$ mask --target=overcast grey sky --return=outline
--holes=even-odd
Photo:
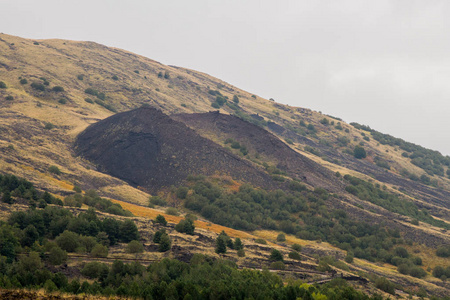
[[[446,154],[450,155],[450,134],[448,122],[450,111],[450,1],[417,0],[329,0],[266,1],[246,0],[167,0],[163,1],[143,0],[76,0],[0,0],[0,32],[30,38],[56,38],[93,41],[131,51],[167,64],[185,67],[205,72],[262,97],[273,98],[278,102],[308,108],[342,118],[348,122],[354,121]]]

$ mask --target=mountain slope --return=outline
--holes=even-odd
[[[276,178],[284,190],[294,178],[307,187],[306,196],[329,195],[327,199],[311,203],[311,219],[315,218],[325,209],[344,211],[350,219],[400,229],[402,238],[413,244],[411,253],[426,244],[427,257],[439,244],[449,244],[450,202],[449,157],[386,135],[359,124],[347,124],[342,120],[303,108],[292,107],[261,98],[204,73],[172,66],[166,66],[152,60],[120,49],[110,48],[95,43],[58,40],[30,40],[0,33],[0,79],[7,87],[0,89],[0,173],[12,173],[30,180],[40,189],[61,196],[73,193],[74,184],[85,190],[96,187],[102,195],[147,206],[149,194],[135,187],[141,183],[131,177],[122,177],[123,168],[118,168],[112,176],[99,170],[95,161],[101,154],[88,160],[76,155],[73,146],[78,135],[92,124],[92,128],[117,126],[126,123],[117,112],[124,112],[146,105],[159,109],[173,119],[161,118],[165,123],[181,131],[181,140],[188,134],[197,144],[188,146],[201,152],[205,144],[217,153],[226,153],[227,159],[236,159],[243,173],[235,172],[234,177],[256,176],[252,183],[269,182]],[[192,172],[186,161],[180,160],[184,173],[170,173],[176,180],[157,183],[158,186],[176,183]],[[133,128],[143,124],[152,126],[144,116],[141,124],[131,123],[118,130],[125,139],[133,138]],[[130,159],[122,161],[119,155],[113,163],[129,163],[127,172],[132,175],[137,162]],[[304,226],[304,220],[290,214],[287,218],[298,226]],[[355,158],[354,151],[357,146],[365,150],[366,158]],[[150,148],[154,146],[151,142],[155,131],[144,142]],[[227,139],[239,142],[239,148],[235,148]],[[190,130],[172,119],[181,121],[194,130]],[[223,165],[217,163],[210,167],[222,169]],[[149,179],[143,183],[150,187],[154,183]],[[212,110],[219,110],[221,114],[207,113]],[[426,280],[434,281],[429,271]],[[175,148],[184,147],[173,140]],[[365,180],[359,182],[346,174]],[[51,172],[56,166],[62,173]],[[101,148],[110,142],[105,138]],[[112,116],[114,122],[105,119]],[[262,134],[268,130],[272,135]]]

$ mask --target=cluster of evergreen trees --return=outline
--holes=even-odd
[[[332,210],[325,204],[332,197],[323,189],[309,191],[296,182],[292,182],[290,192],[280,190],[268,191],[254,188],[248,185],[242,185],[237,192],[229,192],[205,178],[190,178],[190,191],[185,198],[185,207],[198,212],[204,217],[218,224],[238,229],[253,230],[259,228],[279,230],[289,234],[294,234],[303,239],[327,241],[340,248],[351,252],[354,256],[372,261],[381,261],[390,262],[395,255],[392,251],[395,245],[402,243],[399,232],[380,225],[374,225],[349,219],[343,210]]]
[[[149,299],[299,299],[382,299],[381,295],[374,295],[370,297],[349,286],[343,281],[336,280],[327,285],[313,286],[301,282],[291,281],[287,284],[278,276],[267,271],[238,270],[237,266],[232,262],[223,260],[214,260],[208,257],[200,255],[194,255],[189,264],[171,259],[166,259],[152,264],[146,268],[138,263],[125,264],[117,259],[111,266],[97,262],[86,263],[80,272],[87,280],[70,279],[61,273],[52,273],[46,269],[38,253],[33,252],[26,256],[21,257],[12,264],[7,264],[4,260],[0,260],[0,288],[43,288],[50,292],[59,291],[75,294],[85,293],[86,294],[111,296],[113,295]]]

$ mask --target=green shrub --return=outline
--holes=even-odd
[[[237,104],[239,103],[239,97],[236,95],[234,95],[233,98],[233,102]]]
[[[366,158],[367,155],[365,149],[363,147],[359,146],[355,146],[353,153],[354,157],[358,159],[361,159]]]
[[[195,226],[192,220],[188,219],[183,219],[175,226],[175,230],[181,233],[185,233],[191,235],[193,235],[195,230]]]
[[[54,246],[56,247],[51,248],[48,258],[48,261],[53,265],[59,265],[67,261],[67,252],[59,247],[58,246]]]
[[[165,213],[170,215],[177,216],[179,215],[179,211],[176,208],[172,207],[168,207],[165,212]]]
[[[161,206],[166,206],[167,204],[167,202],[165,200],[158,196],[151,196],[149,200],[150,203],[154,205]]]
[[[270,269],[277,270],[285,270],[285,264],[281,261],[275,261],[270,264]]]
[[[299,253],[295,251],[291,251],[288,255],[289,258],[297,260],[301,260],[301,257]]]
[[[153,237],[153,241],[154,243],[158,243],[159,245],[161,237],[164,234],[166,234],[166,230],[164,228],[162,229],[161,229],[155,232],[154,236]]]
[[[426,271],[425,271],[421,268],[417,266],[411,266],[409,270],[409,275],[418,278],[422,278],[426,276],[427,275]]]
[[[28,83],[28,80],[24,78],[20,80],[20,84],[22,84],[23,85]]]
[[[160,214],[158,216],[157,214],[157,218],[156,216],[155,222],[160,224],[164,226],[168,225],[167,224],[167,222],[165,218],[165,217]]]
[[[44,127],[44,129],[50,130],[56,127],[55,126],[55,125],[49,122],[47,122]]]
[[[2,81],[0,81],[0,88],[2,89],[6,89],[7,87],[7,85]]]
[[[233,248],[236,250],[240,250],[244,248],[244,244],[243,246],[241,239],[240,238],[236,238],[234,243]]]
[[[240,249],[236,251],[238,252],[237,253],[238,257],[245,257],[245,253],[244,249]]]
[[[354,259],[354,257],[353,253],[349,252],[348,252],[345,258],[345,261],[348,263],[353,263]]]
[[[377,279],[376,277],[375,284],[376,288],[377,288],[381,290],[390,294],[395,295],[395,285],[384,277],[378,277]]]
[[[329,124],[329,120],[326,118],[322,118],[324,119],[320,120],[320,123],[326,126],[330,125]]]
[[[277,249],[273,249],[272,248],[271,253],[269,257],[269,260],[274,261],[283,261],[283,257],[282,253],[278,250]]]
[[[60,104],[66,104],[67,102],[67,100],[63,98],[58,101]]]
[[[10,95],[9,95],[5,97],[5,100],[11,101],[14,100],[14,97]]]
[[[441,245],[443,246],[439,246],[436,251],[436,255],[440,257],[444,257],[445,258],[450,257],[450,245]]]
[[[48,170],[51,173],[58,175],[62,174],[61,173],[60,169],[56,166],[53,165],[49,167]]]
[[[286,239],[285,234],[281,233],[279,234],[278,235],[276,240],[279,242],[283,242],[287,240]]]
[[[100,258],[104,258],[108,256],[108,249],[106,246],[99,244],[98,244],[94,246],[90,254],[94,257]]]
[[[83,80],[84,79],[84,75],[83,74],[79,74],[78,76],[77,74],[77,79],[79,80]]]
[[[32,84],[31,82],[31,87],[36,90],[43,91],[45,91],[45,86],[43,84],[35,82],[33,82]]]
[[[302,249],[301,245],[297,244],[293,244],[291,248],[296,251],[299,252],[303,251],[302,250]]]
[[[87,88],[86,90],[85,88],[85,93],[91,95],[96,96],[98,95],[98,91],[92,88]]]
[[[113,80],[117,81],[119,79],[117,75],[113,75],[112,78]]]
[[[58,246],[62,249],[68,252],[74,252],[76,248],[78,248],[80,244],[79,241],[79,235],[73,232],[66,230],[63,233],[58,236],[55,240]]]
[[[267,244],[266,240],[259,238],[257,239],[255,239],[255,243],[262,244],[266,245]]]
[[[129,242],[126,248],[126,252],[131,254],[135,254],[142,253],[144,250],[144,246],[140,242],[136,240],[133,240]]]
[[[94,102],[92,99],[88,98],[87,98],[84,100],[88,103],[93,104]]]
[[[54,86],[52,89],[52,91],[57,92],[63,92],[64,90],[64,88],[60,86]]]
[[[409,257],[409,253],[408,252],[404,247],[397,247],[394,249],[394,253],[397,257],[398,256],[402,258],[407,258]]]
[[[171,241],[169,235],[165,233],[163,233],[160,238],[159,245],[159,246],[158,250],[161,252],[165,252],[169,250],[170,250],[171,246]]]
[[[225,236],[221,234],[216,238],[215,252],[219,254],[224,254],[228,251],[227,250],[226,236]]]
[[[102,263],[98,262],[88,262],[90,263],[86,263],[81,271],[81,274],[86,277],[90,279],[94,279],[98,278],[109,269],[108,266]]]

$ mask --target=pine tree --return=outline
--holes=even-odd
[[[225,236],[219,235],[216,240],[216,253],[220,254],[223,253],[223,254],[226,253],[227,249],[226,241],[224,237]]]

